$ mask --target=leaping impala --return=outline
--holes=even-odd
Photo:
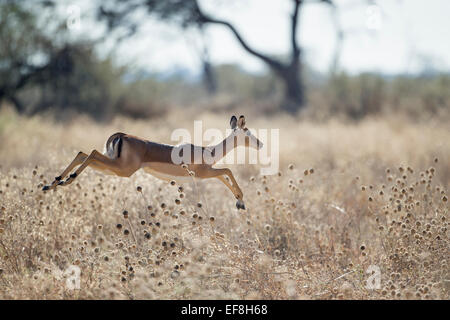
[[[49,185],[43,187],[43,191],[54,189],[58,186],[67,186],[75,180],[85,168],[89,166],[98,171],[123,177],[128,177],[141,168],[152,175],[160,179],[169,181],[174,180],[179,182],[192,179],[189,174],[201,179],[217,178],[227,186],[237,199],[236,205],[237,209],[245,209],[243,194],[230,169],[226,168],[213,168],[214,165],[230,151],[240,145],[257,149],[261,149],[263,145],[245,126],[245,116],[240,116],[239,120],[233,115],[230,121],[232,131],[230,135],[217,145],[209,147],[196,146],[191,144],[176,146],[152,142],[130,135],[122,133],[115,133],[107,139],[104,155],[95,149],[89,154],[80,152],[62,173]],[[174,162],[173,154],[181,151],[190,149],[191,155],[190,159],[197,159],[194,154],[200,150],[201,155],[209,155],[207,160],[202,156],[199,162],[185,163],[181,164]],[[80,166],[67,179],[63,180],[76,166]],[[225,177],[229,178],[229,182]]]

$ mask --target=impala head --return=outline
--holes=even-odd
[[[245,118],[242,114],[239,118],[239,120],[234,116],[231,117],[230,124],[231,128],[233,131],[231,135],[235,137],[234,142],[235,140],[235,146],[242,145],[246,147],[251,147],[255,149],[260,149],[263,147],[263,143],[255,137],[245,125]]]

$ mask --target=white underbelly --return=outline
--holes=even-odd
[[[110,170],[106,169],[96,169],[107,175],[116,175],[116,173]]]
[[[162,172],[151,167],[151,165],[144,163],[141,167],[144,171],[150,174],[159,179],[167,181],[175,181],[179,184],[193,182],[194,179],[197,180],[197,178],[189,176],[179,175],[170,174],[166,172]]]

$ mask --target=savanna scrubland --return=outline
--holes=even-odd
[[[0,1],[0,256],[0,299],[449,299],[449,270],[448,192],[450,184],[450,76],[437,47],[404,47],[410,60],[404,74],[382,74],[379,70],[349,74],[339,60],[341,45],[336,45],[335,59],[325,71],[316,71],[309,64],[319,49],[295,42],[300,1],[292,1],[291,51],[269,55],[263,60],[276,62],[256,73],[246,72],[246,65],[220,64],[208,55],[208,40],[196,49],[191,28],[199,32],[213,19],[201,12],[197,1],[141,1],[149,16],[126,20],[128,8],[123,1],[101,1],[77,18],[86,31],[74,32],[77,21],[74,9],[82,2],[41,1]],[[275,175],[261,176],[258,163],[230,166],[243,192],[246,210],[237,211],[232,193],[216,178],[179,185],[161,181],[140,170],[130,178],[107,176],[88,168],[70,186],[44,193],[41,187],[56,178],[79,151],[103,150],[106,138],[118,131],[169,144],[172,131],[184,127],[192,132],[195,120],[201,120],[204,128],[227,129],[232,115],[245,115],[249,129],[280,129],[279,169]],[[125,41],[149,20],[179,25],[172,33],[184,34],[190,45],[178,54],[196,56],[197,73],[176,66],[161,73],[138,66],[139,48]],[[151,28],[146,33],[144,55],[166,57],[160,40],[172,41],[171,34]],[[411,32],[411,43],[423,43],[420,24],[407,20],[404,27]],[[285,109],[289,80],[295,80],[290,93],[298,97]],[[117,49],[122,42],[130,56],[120,56]],[[340,43],[347,34],[335,24]],[[395,57],[399,54],[394,46],[386,49]],[[211,16],[222,16],[219,5]],[[354,55],[364,56],[364,45]],[[334,1],[320,1],[325,5],[333,5]]]
[[[449,299],[449,283],[448,190],[450,181],[448,108],[442,108],[441,115],[418,119],[404,113],[386,112],[355,118],[317,117],[310,115],[289,116],[276,113],[261,115],[256,108],[242,104],[226,110],[202,109],[191,107],[170,109],[163,114],[145,120],[116,115],[101,123],[81,114],[64,121],[43,115],[24,117],[7,108],[2,109],[0,120],[0,200],[0,299]],[[179,186],[158,180],[140,170],[129,179],[103,175],[88,167],[72,185],[45,193],[41,192],[42,185],[54,179],[79,151],[103,150],[106,139],[114,132],[123,131],[155,141],[170,143],[170,133],[177,128],[193,129],[193,120],[202,120],[205,128],[228,129],[230,114],[246,114],[248,128],[280,128],[280,167],[277,175],[261,176],[258,165],[229,165],[243,191],[247,210],[237,211],[232,193],[215,178]],[[73,278],[71,266],[77,266],[81,272],[79,289],[72,290],[65,282]],[[367,281],[379,271],[380,289],[367,288]]]

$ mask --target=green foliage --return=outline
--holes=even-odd
[[[176,23],[184,28],[195,25],[200,25],[202,21],[196,0],[148,0],[144,2],[136,3],[129,3],[119,0],[107,0],[102,2],[98,12],[98,18],[106,20],[109,29],[111,30],[120,26],[123,26],[135,28],[129,17],[131,15],[137,10],[141,8],[154,17],[161,20]]]
[[[12,1],[2,2],[0,4],[0,37],[1,41],[0,50],[0,98],[14,96],[14,91],[23,86],[24,80],[39,65],[39,60],[46,59],[46,52],[50,42],[37,26],[37,20],[35,15],[22,4],[20,2]]]
[[[17,63],[26,61],[30,55],[40,51],[46,42],[39,30],[35,28],[36,24],[36,19],[34,15],[16,2],[0,2],[0,37],[1,41],[0,50],[0,79],[11,81],[14,76],[15,68],[19,67]]]
[[[396,107],[399,111],[407,113],[414,117],[418,117],[422,114],[433,114],[442,115],[449,112],[450,106],[450,74],[441,74],[433,77],[417,77],[413,78],[409,77],[399,77],[393,80],[392,83],[390,93],[390,104]]]
[[[352,77],[344,73],[331,76],[324,92],[328,95],[331,113],[346,113],[352,118],[359,119],[369,114],[376,114],[380,112],[384,102],[385,96],[385,84],[382,78],[377,75],[367,73]]]
[[[95,55],[90,47],[77,46],[71,49],[70,57],[72,64],[71,72],[67,74],[56,73],[46,84],[42,86],[42,96],[40,104],[37,108],[37,112],[50,107],[62,110],[69,109],[79,112],[91,114],[97,119],[104,119],[114,113],[117,101],[122,91],[121,77],[124,70],[121,68],[116,68],[110,58],[103,60],[99,60]]]
[[[222,94],[232,95],[237,100],[264,99],[277,97],[281,92],[281,85],[274,75],[270,73],[259,74],[255,75],[246,72],[236,65],[230,64],[223,64],[225,65],[220,65],[215,68],[215,73],[217,77],[218,85],[218,91]]]
[[[150,75],[152,76],[139,77],[132,81],[123,85],[123,90],[118,107],[118,112],[136,118],[154,116],[163,113],[168,107],[186,106],[199,101],[200,97],[204,96],[203,89],[199,83],[190,82],[182,78],[175,76],[164,79],[159,78],[158,75]]]
[[[330,77],[325,85],[315,87],[310,90],[309,107],[306,113],[315,118],[321,119],[333,117],[345,117],[351,119],[358,120],[367,116],[385,114],[405,114],[414,119],[427,119],[431,117],[448,117],[450,109],[450,75],[442,74],[430,77],[416,76],[400,76],[392,78],[382,77],[381,75],[366,73],[352,76],[345,73],[341,73]]]

